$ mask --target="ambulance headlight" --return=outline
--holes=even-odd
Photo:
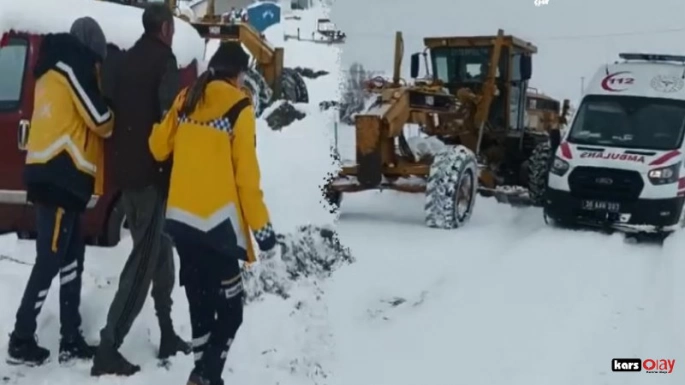
[[[550,170],[551,173],[558,176],[562,176],[566,174],[568,171],[570,167],[569,163],[562,159],[558,157],[555,157]]]
[[[680,169],[683,163],[679,162],[678,163],[670,166],[649,170],[648,177],[651,183],[655,185],[661,185],[675,183],[678,181],[679,177]]]

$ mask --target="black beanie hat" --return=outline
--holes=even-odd
[[[243,48],[241,43],[237,42],[230,41],[226,42],[222,42],[217,50],[209,61],[209,68],[218,73],[226,72],[231,76],[236,76],[241,72],[246,71],[248,68],[250,58]]]

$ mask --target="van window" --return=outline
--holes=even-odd
[[[600,96],[592,95],[585,98],[581,105],[570,132],[568,140],[573,143],[589,145],[656,150],[672,150],[680,147],[685,133],[685,102],[678,100],[629,96]]]
[[[0,48],[0,111],[12,111],[18,109],[21,103],[22,87],[26,65],[28,45],[26,39],[15,38],[11,38],[7,46]]]

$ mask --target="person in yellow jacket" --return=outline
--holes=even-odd
[[[208,68],[190,88],[182,90],[162,122],[154,127],[149,140],[150,151],[159,163],[173,156],[169,194],[166,215],[166,228],[173,240],[180,258],[180,284],[184,286],[189,303],[195,361],[188,383],[195,385],[223,385],[221,377],[230,346],[242,322],[243,285],[238,260],[255,261],[250,229],[261,251],[272,251],[277,243],[260,185],[260,173],[256,151],[255,116],[251,101],[241,89],[243,76],[248,69],[249,57],[238,42],[223,42],[210,60]]]
[[[14,330],[11,335],[8,351],[8,362],[15,364],[41,365],[50,357],[50,351],[38,345],[35,339],[36,319],[46,299],[52,281],[59,271],[61,333],[59,361],[64,362],[73,359],[91,359],[95,349],[86,343],[81,332],[80,297],[85,248],[80,227],[82,214],[94,194],[102,194],[96,187],[102,185],[102,162],[104,154],[104,139],[110,136],[113,125],[113,116],[100,91],[98,69],[106,54],[106,39],[99,25],[91,18],[82,18],[75,21],[69,33],[51,34],[43,38],[34,72],[36,80],[33,112],[28,140],[24,177],[28,200],[35,205],[37,234],[36,247],[37,256],[18,311]]]

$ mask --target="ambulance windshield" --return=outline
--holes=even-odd
[[[585,97],[581,105],[568,137],[569,143],[637,149],[660,150],[671,150],[679,148],[683,140],[683,135],[685,128],[685,101],[668,99],[626,96],[606,96],[593,95]]]

